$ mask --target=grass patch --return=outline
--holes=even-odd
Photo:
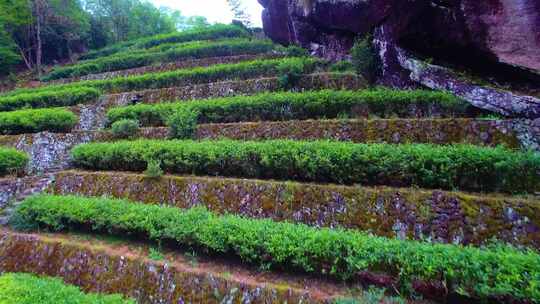
[[[93,293],[86,294],[77,287],[65,284],[60,278],[40,277],[30,274],[16,273],[7,273],[0,276],[0,304],[50,304],[69,303],[102,304],[135,304],[135,300],[126,300],[120,295],[101,295]]]
[[[96,170],[144,171],[150,161],[160,161],[162,170],[168,173],[229,176],[251,178],[309,181],[348,184],[404,186],[418,186],[428,188],[456,189],[477,191],[534,192],[540,190],[540,155],[532,152],[517,152],[500,147],[496,148],[481,147],[470,145],[455,145],[441,146],[422,144],[406,144],[402,145],[382,144],[356,144],[344,142],[275,140],[265,141],[237,141],[229,140],[209,141],[173,140],[169,141],[147,140],[107,143],[94,143],[79,145],[72,150],[74,165],[81,168]]]
[[[61,230],[72,229],[82,226],[103,232],[125,234],[144,235],[157,242],[172,241],[184,246],[190,246],[214,253],[234,255],[246,262],[258,265],[265,269],[299,270],[322,275],[328,275],[345,280],[357,278],[360,272],[384,272],[398,278],[395,283],[403,293],[412,293],[411,283],[415,280],[430,282],[441,282],[452,292],[479,298],[504,297],[536,301],[540,300],[540,257],[537,252],[515,249],[500,245],[487,248],[479,248],[388,239],[350,230],[309,227],[305,225],[244,218],[232,215],[217,216],[203,208],[181,209],[102,198],[85,198],[73,196],[58,196],[42,195],[27,199],[18,207],[12,223],[16,228]]]

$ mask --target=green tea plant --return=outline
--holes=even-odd
[[[266,93],[249,96],[239,96],[205,99],[194,102],[185,102],[150,104],[140,104],[132,106],[118,107],[110,109],[107,114],[108,120],[114,122],[123,119],[134,119],[139,120],[143,126],[163,126],[172,115],[179,111],[187,111],[196,112],[195,123],[220,123],[263,120],[268,121],[300,119],[338,118],[343,116],[354,117],[356,109],[363,109],[361,115],[386,118],[395,117],[429,117],[435,108],[439,116],[452,117],[475,116],[477,111],[474,107],[453,95],[443,92],[419,90],[409,90],[403,91],[379,88],[374,90],[344,91],[325,90],[321,91],[289,92],[282,92]]]
[[[476,191],[526,192],[531,193],[540,190],[540,155],[532,152],[518,152],[500,147],[492,148],[469,145],[450,145],[442,146],[423,144],[406,144],[402,145],[382,144],[357,144],[345,142],[276,140],[262,141],[238,141],[228,140],[208,141],[174,140],[167,141],[149,140],[139,140],[110,143],[90,143],[77,146],[72,151],[72,158],[76,167],[94,170],[142,171],[146,169],[148,159],[161,161],[163,170],[169,173],[230,176],[246,178],[265,178],[346,184],[405,186],[418,186],[427,188],[458,189]]]
[[[168,127],[170,128],[169,135],[171,138],[186,139],[190,139],[194,138],[197,128],[197,120],[199,113],[188,108],[180,108],[171,115],[167,122]]]
[[[70,83],[53,85],[37,88],[29,88],[13,90],[8,93],[1,94],[0,97],[15,96],[28,93],[36,93],[46,91],[77,87],[87,87],[99,89],[105,93],[116,93],[137,90],[161,88],[204,83],[233,79],[246,79],[264,76],[276,76],[278,73],[278,66],[284,67],[289,66],[303,64],[304,68],[304,73],[309,73],[313,71],[320,62],[320,60],[312,58],[294,58],[266,59],[262,59],[242,62],[231,64],[220,64],[207,67],[198,67],[165,72],[151,73],[126,77],[119,77],[111,79],[99,80],[89,80]]]
[[[26,166],[29,160],[28,156],[24,153],[11,148],[0,147],[0,177],[9,174],[17,174],[22,172]]]
[[[161,161],[157,160],[149,160],[147,163],[147,167],[144,173],[147,177],[152,178],[158,178],[162,177],[164,173],[162,169],[161,168]]]
[[[32,93],[24,93],[13,96],[0,97],[0,111],[10,111],[27,108],[41,108],[65,106],[71,106],[79,104],[90,103],[97,101],[101,94],[101,92],[95,88],[83,87],[72,87],[74,88],[57,89],[53,89]]]
[[[111,127],[111,132],[115,138],[123,138],[125,139],[134,137],[138,133],[139,129],[139,123],[137,120],[123,119],[113,123]]]
[[[99,73],[127,69],[160,63],[180,60],[224,56],[255,54],[266,53],[272,50],[275,46],[270,41],[262,40],[226,40],[222,41],[199,41],[181,45],[162,52],[156,52],[128,53],[123,56],[116,56],[100,58],[93,60],[87,61],[71,66],[57,67],[48,75],[43,79],[46,81],[70,77],[77,77],[95,73]]]
[[[171,43],[177,43],[200,40],[209,40],[227,38],[249,37],[249,33],[240,27],[233,25],[228,25],[218,24],[200,29],[196,29],[168,34],[162,34],[119,43],[99,50],[89,52],[81,57],[82,60],[94,59],[100,57],[108,56],[129,49],[134,50],[151,48],[162,44]]]
[[[55,231],[87,227],[97,231],[123,234],[144,235],[157,242],[166,241],[175,243],[184,247],[201,249],[210,253],[236,256],[246,263],[254,264],[266,269],[280,269],[297,270],[347,280],[355,280],[360,272],[383,272],[396,277],[396,285],[404,294],[411,293],[413,280],[428,282],[441,282],[449,291],[480,299],[497,298],[508,298],[535,302],[540,300],[540,257],[537,251],[519,250],[504,246],[480,248],[383,238],[352,230],[317,228],[304,225],[260,219],[249,219],[233,215],[219,216],[200,207],[184,210],[178,208],[144,204],[103,198],[85,198],[73,196],[61,196],[41,195],[27,199],[17,208],[14,216],[23,227],[37,229],[47,229]]]
[[[78,287],[65,284],[60,278],[40,277],[29,274],[17,273],[5,273],[0,276],[0,303],[5,304],[50,304],[69,303],[102,304],[135,304],[135,300],[125,299],[120,295],[101,295],[93,293],[84,294]]]
[[[45,131],[54,132],[68,132],[75,126],[78,121],[78,117],[71,111],[61,108],[52,108],[48,109],[38,109],[20,110],[9,112],[0,112],[0,134],[14,134],[33,133]]]

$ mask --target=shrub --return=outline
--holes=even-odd
[[[467,145],[457,145],[439,146],[420,144],[394,145],[388,144],[355,144],[346,142],[273,140],[267,141],[236,141],[228,140],[195,142],[174,140],[170,141],[141,140],[130,142],[80,144],[71,151],[75,166],[87,169],[141,171],[145,169],[147,159],[161,160],[165,173],[233,176],[247,178],[266,178],[347,184],[406,186],[415,185],[428,188],[459,189],[478,191],[532,192],[540,190],[540,155],[534,153],[516,152],[502,148],[490,148]]]
[[[232,215],[218,216],[201,207],[184,210],[175,208],[102,198],[85,198],[73,196],[58,196],[43,195],[26,199],[16,210],[16,216],[24,227],[58,230],[85,227],[104,232],[116,232],[122,234],[145,235],[157,242],[166,241],[215,253],[237,256],[244,262],[257,264],[263,268],[275,268],[301,271],[344,279],[358,279],[361,272],[384,273],[397,277],[396,287],[405,293],[410,292],[413,281],[440,282],[448,288],[449,293],[458,293],[480,298],[510,298],[534,301],[540,300],[540,257],[536,251],[522,251],[501,245],[482,249],[462,246],[390,239],[350,230],[311,227],[304,225],[260,219],[249,219]]]
[[[330,71],[335,72],[346,72],[355,71],[355,67],[352,62],[346,60],[342,60],[335,63],[330,66]]]
[[[464,116],[475,116],[475,108],[455,96],[448,93],[422,90],[404,91],[385,89],[375,89],[377,90],[343,91],[325,90],[321,91],[265,93],[251,96],[238,96],[206,99],[195,102],[186,102],[151,104],[138,104],[133,106],[119,107],[110,109],[107,114],[108,119],[112,122],[123,119],[136,119],[146,126],[163,126],[172,114],[178,111],[197,111],[196,123],[220,123],[263,120],[268,121],[302,119],[338,118],[344,115],[353,116],[398,117],[430,117],[435,108],[438,114],[445,117]]]
[[[92,293],[86,294],[81,291],[78,287],[67,285],[59,278],[39,277],[27,274],[6,273],[0,276],[0,303],[35,304],[83,303],[88,304],[126,304],[130,303],[135,304],[135,300],[129,300],[123,299],[121,295],[101,295]]]
[[[366,36],[366,37],[356,42],[351,50],[352,61],[355,68],[358,74],[362,75],[368,82],[373,83],[375,82],[379,74],[381,63],[379,58],[372,44],[372,36]]]
[[[26,166],[28,162],[28,157],[25,153],[17,151],[17,150],[9,148],[4,148],[0,147],[0,177],[9,174],[17,174],[23,171]]]
[[[0,112],[0,134],[14,134],[33,133],[45,131],[54,132],[68,132],[76,125],[78,118],[73,112],[60,108],[53,108],[49,109],[40,109],[20,110],[9,112]]]
[[[156,160],[149,160],[147,165],[147,169],[144,172],[144,174],[148,177],[153,178],[157,178],[161,177],[164,173],[162,169],[161,170],[161,165],[160,161]]]
[[[299,46],[295,45],[289,45],[288,47],[284,47],[281,51],[288,56],[295,57],[303,57],[308,56],[310,55],[308,51],[305,49]]]
[[[188,108],[181,108],[173,113],[167,123],[170,129],[170,134],[168,135],[172,138],[183,139],[190,139],[194,138],[197,127],[197,120],[199,113]]]
[[[111,131],[114,137],[119,138],[131,138],[135,136],[138,132],[139,128],[139,122],[136,120],[125,119],[114,122],[111,127]]]
[[[123,56],[116,56],[101,58],[74,65],[55,68],[49,75],[44,78],[45,81],[70,77],[76,77],[94,73],[99,73],[145,66],[161,62],[168,62],[185,59],[191,59],[211,57],[228,56],[244,54],[256,54],[268,52],[274,48],[273,44],[269,41],[263,40],[226,40],[213,42],[203,41],[199,41],[177,46],[162,52],[147,52],[127,54]]]
[[[168,34],[162,34],[138,39],[117,44],[98,50],[90,52],[80,57],[83,60],[92,59],[100,57],[112,55],[118,52],[127,50],[128,48],[135,49],[142,49],[154,47],[161,44],[170,43],[178,43],[199,40],[208,40],[224,38],[247,37],[250,35],[245,30],[237,26],[218,24],[200,29],[196,29]]]
[[[9,111],[26,108],[42,108],[64,106],[72,106],[78,104],[95,102],[100,96],[100,91],[94,88],[84,87],[72,87],[74,88],[54,89],[33,93],[24,93],[13,96],[0,97],[0,111]]]
[[[295,87],[298,83],[304,73],[305,69],[304,62],[300,61],[293,62],[283,62],[278,65],[277,68],[279,76],[279,81],[280,87],[287,90]]]

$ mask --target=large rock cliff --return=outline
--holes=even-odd
[[[534,119],[540,117],[540,98],[519,95],[538,95],[540,91],[540,6],[540,0],[344,0],[258,0],[264,6],[263,23],[266,34],[275,41],[284,44],[298,44],[311,50],[313,54],[332,59],[343,59],[357,38],[371,33],[383,66],[380,84],[403,88],[421,85],[434,88],[450,90],[477,105],[481,103],[489,104],[486,109],[495,110],[502,115]],[[500,89],[481,86],[471,85],[433,65],[410,65],[419,56],[481,72],[500,79],[505,83],[518,83],[518,94],[500,94]],[[477,94],[479,90],[497,98],[489,97],[489,101],[478,102]],[[441,82],[453,84],[443,88],[436,84]]]
[[[389,30],[396,41],[403,41],[420,49],[445,51],[470,51],[472,55],[484,55],[503,63],[540,71],[540,0],[390,0],[258,0],[264,6],[263,19],[265,31],[269,37],[282,43],[296,43],[313,48],[319,48],[320,53],[327,56],[339,56],[349,47],[356,36],[368,33],[384,26]]]

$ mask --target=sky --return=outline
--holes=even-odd
[[[194,16],[192,15],[204,16],[211,22],[231,23],[233,15],[229,8],[226,0],[149,0],[157,6],[157,7],[164,6],[181,11],[182,15],[187,16]],[[262,7],[257,0],[242,0],[247,12],[251,15],[254,26],[262,26],[261,15]]]

